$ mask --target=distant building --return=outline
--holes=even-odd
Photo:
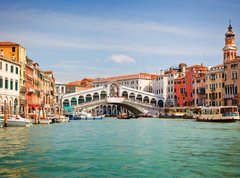
[[[210,68],[210,70],[206,72],[205,80],[206,98],[206,105],[209,106],[221,106],[225,103],[223,103],[224,91],[224,66],[225,65],[221,64]]]
[[[224,66],[224,84],[225,82],[224,88],[225,86],[224,95],[224,105],[239,105],[240,101],[240,79],[239,75],[240,71],[240,56],[237,56],[237,51],[238,49],[235,44],[235,34],[232,30],[232,28],[231,24],[229,24],[228,31],[225,35],[225,47],[223,48]]]
[[[70,82],[66,84],[66,93],[71,93],[81,91],[92,88],[93,86],[93,79],[88,78],[84,78],[84,79],[76,81]]]
[[[93,85],[94,87],[98,87],[106,84],[111,81],[116,81],[121,85],[126,86],[131,88],[148,92],[152,92],[152,83],[153,79],[157,78],[157,75],[145,73],[137,73],[139,74],[135,74],[127,75],[117,76],[105,78],[98,78],[93,80]]]

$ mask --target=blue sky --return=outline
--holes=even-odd
[[[190,0],[178,1],[180,0],[120,0],[96,0],[40,1],[28,1],[0,0],[0,16],[1,20],[0,37],[0,41],[11,41],[19,43],[27,48],[27,55],[34,60],[40,63],[42,69],[46,70],[52,69],[58,81],[67,82],[88,77],[102,77],[143,72],[158,74],[161,69],[166,69],[171,66],[176,66],[183,61],[189,65],[202,63],[207,66],[211,66],[216,65],[222,62],[222,49],[224,45],[224,35],[227,30],[228,22],[231,18],[233,29],[236,33],[237,41],[237,45],[240,46],[240,1],[236,0],[204,0],[200,1]]]

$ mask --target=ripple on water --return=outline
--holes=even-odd
[[[239,136],[240,126],[240,122],[232,124],[223,124],[203,123],[195,122],[191,120],[147,119],[122,120],[112,119],[105,119],[101,121],[92,121],[88,122],[80,121],[74,121],[69,123],[48,125],[46,126],[39,125],[28,128],[5,128],[0,130],[0,177],[47,177],[51,176],[56,177],[240,177],[240,140]]]

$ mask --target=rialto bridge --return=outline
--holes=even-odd
[[[127,110],[135,114],[156,114],[164,105],[164,99],[159,95],[143,91],[120,85],[116,82],[111,82],[106,85],[77,92],[63,95],[62,102],[64,108],[68,108],[69,106],[73,107],[75,111],[82,108],[89,110],[94,110],[98,114],[104,114],[117,115],[119,111],[123,112],[127,112]]]

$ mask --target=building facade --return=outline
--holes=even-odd
[[[210,68],[210,70],[206,72],[205,80],[206,82],[205,86],[206,90],[206,105],[209,106],[221,106],[225,103],[223,102],[224,92],[224,77],[224,66],[225,65],[221,64]]]
[[[21,66],[20,63],[17,62],[10,59],[7,59],[2,56],[0,58],[0,114],[3,114],[4,110],[4,104],[7,108],[8,106],[8,113],[13,114],[15,113],[17,108],[18,110],[19,102],[19,95],[20,75],[20,70]]]
[[[235,33],[233,32],[231,24],[229,24],[228,31],[225,35],[225,45],[223,49],[224,67],[224,84],[225,82],[224,88],[225,86],[224,95],[224,105],[239,105],[240,101],[240,81],[239,77],[240,67],[240,57],[238,56],[237,55],[237,51],[238,49],[235,44]]]

